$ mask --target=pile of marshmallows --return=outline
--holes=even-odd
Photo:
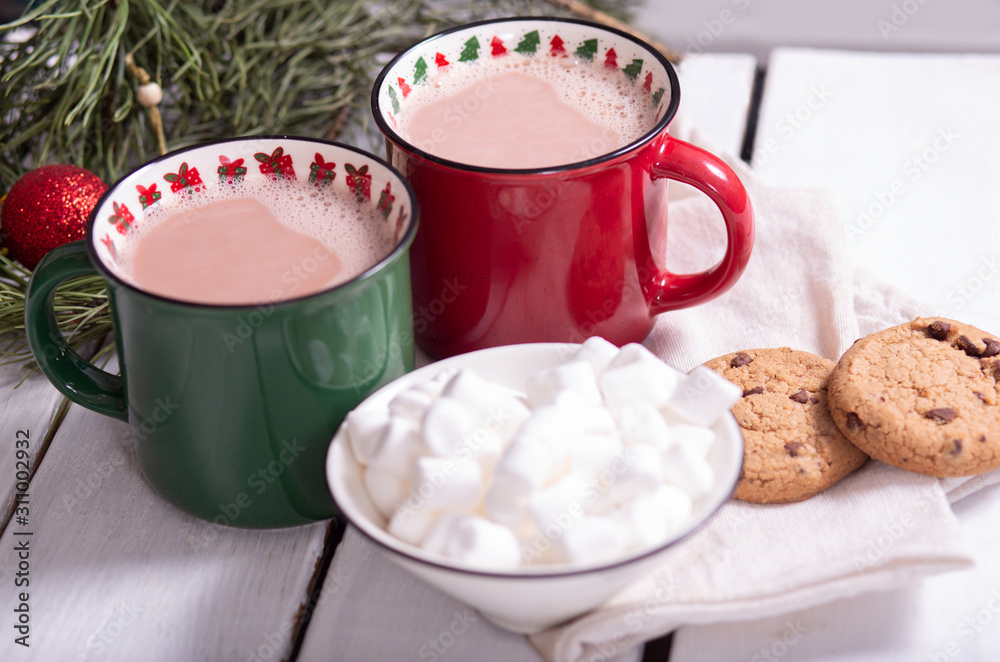
[[[374,505],[387,520],[387,532],[412,545],[487,570],[510,570],[526,564],[559,563],[586,565],[614,560],[625,553],[662,543],[689,521],[696,500],[710,492],[716,478],[706,458],[716,438],[711,426],[743,394],[739,388],[703,366],[687,374],[672,369],[638,343],[619,348],[596,336],[575,349],[562,364],[532,373],[521,392],[484,379],[469,369],[445,371],[396,395],[384,410],[354,410],[345,421],[348,440],[356,460],[364,466],[364,483]]]

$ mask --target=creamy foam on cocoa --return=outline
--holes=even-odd
[[[209,304],[254,304],[304,296],[349,281],[387,256],[394,246],[394,230],[371,205],[359,203],[353,193],[314,186],[310,183],[267,179],[206,186],[188,195],[181,195],[139,217],[121,251],[123,275],[142,289],[169,297]]]
[[[397,119],[400,134],[415,145],[435,155],[473,165],[490,167],[523,168],[554,166],[593,158],[630,144],[651,130],[657,120],[657,107],[640,84],[628,78],[622,71],[570,57],[539,56],[530,58],[513,53],[465,65],[456,63],[434,73],[427,83],[413,86]],[[518,81],[527,75],[539,83],[532,86]]]

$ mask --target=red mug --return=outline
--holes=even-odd
[[[668,128],[679,104],[679,83],[673,67],[656,49],[624,32],[585,21],[550,18],[513,18],[479,22],[438,33],[396,56],[379,74],[372,93],[373,116],[386,138],[388,160],[412,183],[423,215],[410,253],[416,342],[432,356],[439,358],[492,346],[532,342],[578,342],[597,334],[615,343],[641,342],[651,331],[657,314],[706,302],[727,291],[743,273],[750,256],[754,235],[753,213],[747,193],[733,171],[718,157],[669,135]],[[510,169],[473,166],[438,157],[405,140],[395,127],[415,87],[429,83],[428,68],[478,66],[480,59],[529,54],[533,46],[535,57],[574,57],[593,66],[615,66],[644,90],[658,108],[654,127],[631,144],[589,159],[554,167]],[[727,251],[717,264],[699,273],[675,274],[664,269],[668,178],[688,184],[704,192],[720,209],[727,232]]]

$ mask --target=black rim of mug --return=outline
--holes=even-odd
[[[429,161],[457,170],[480,173],[517,175],[558,173],[586,168],[615,159],[651,142],[665,130],[676,114],[680,99],[679,81],[675,70],[667,58],[647,42],[619,29],[589,21],[569,18],[520,16],[476,21],[442,31],[423,40],[395,56],[380,72],[374,83],[371,98],[371,106],[376,124],[385,136],[404,149]],[[404,58],[418,48],[423,48],[429,43],[454,33],[492,24],[519,22],[567,23],[586,26],[631,41],[645,50],[657,61],[667,74],[670,87],[670,97],[664,114],[649,131],[630,143],[615,150],[587,160],[562,165],[537,168],[509,169],[470,165],[435,156],[405,140],[385,121],[379,101],[380,91],[391,70]]]
[[[382,158],[353,146],[330,140],[300,136],[280,134],[268,134],[225,138],[202,142],[177,149],[150,160],[134,169],[112,184],[98,201],[87,223],[85,240],[89,259],[103,278],[119,286],[157,300],[175,305],[203,309],[236,310],[257,309],[263,306],[276,308],[327,295],[332,292],[348,288],[361,281],[372,278],[407,251],[416,233],[419,215],[418,203],[413,189],[402,174]],[[326,145],[354,152],[383,166],[402,186],[411,203],[411,210],[409,227],[390,252],[376,263],[348,281],[320,291],[297,297],[253,304],[211,304],[177,299],[149,292],[126,281],[105,264],[96,251],[96,235],[93,230],[101,210],[115,192],[129,179],[161,162],[193,150],[226,143],[239,143],[252,141],[292,141]]]

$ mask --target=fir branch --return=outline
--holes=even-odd
[[[160,153],[147,110],[135,101],[136,82],[125,63],[128,55],[163,88],[164,98],[159,107],[169,150],[220,137],[274,133],[326,137],[341,130],[372,151],[380,152],[383,143],[369,120],[368,103],[372,82],[385,58],[438,31],[474,20],[504,16],[573,15],[572,11],[535,0],[499,0],[490,4],[465,0],[174,0],[79,0],[70,12],[64,0],[41,0],[16,21],[0,26],[0,197],[27,170],[50,163],[71,163],[85,168],[111,183]],[[56,316],[74,349],[111,331],[107,292],[97,276],[69,280],[55,293]],[[24,294],[30,272],[0,254],[0,344],[0,365],[31,361],[24,337]],[[591,0],[592,7],[625,20],[633,0]],[[30,27],[33,31],[26,39],[6,41],[14,31]]]

